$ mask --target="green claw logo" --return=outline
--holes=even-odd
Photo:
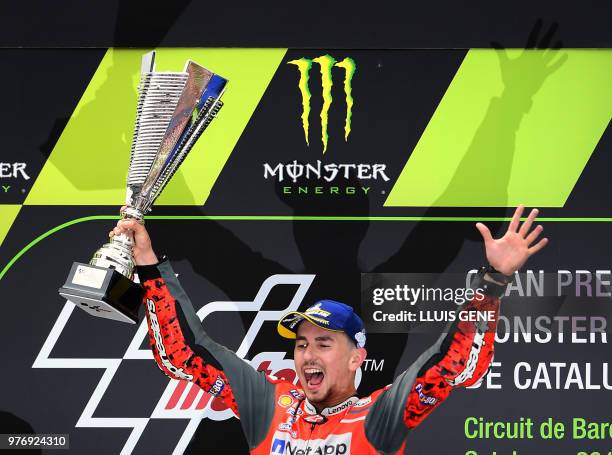
[[[302,98],[302,112],[301,119],[307,145],[309,145],[309,126],[310,104],[311,93],[309,87],[309,73],[313,62],[319,65],[321,74],[323,104],[320,115],[321,121],[321,129],[323,148],[323,153],[327,152],[328,136],[327,130],[328,124],[328,114],[332,101],[332,88],[333,84],[332,73],[333,66],[343,68],[345,73],[344,82],[344,88],[346,104],[346,113],[344,130],[345,132],[345,140],[346,142],[351,131],[351,122],[353,101],[352,94],[352,87],[351,82],[356,69],[356,65],[353,59],[347,57],[343,60],[339,62],[328,54],[312,59],[300,58],[286,63],[297,66],[300,74],[298,85]]]

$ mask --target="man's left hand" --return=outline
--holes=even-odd
[[[520,226],[520,219],[525,207],[521,205],[515,211],[507,231],[504,236],[498,239],[493,238],[489,229],[483,223],[477,223],[476,227],[481,234],[484,240],[487,260],[492,267],[505,275],[511,275],[516,271],[522,267],[529,257],[543,248],[548,242],[548,238],[543,238],[534,244],[544,229],[541,224],[532,229],[531,228],[539,212],[538,209],[533,209],[525,221]]]

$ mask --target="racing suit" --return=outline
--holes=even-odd
[[[407,434],[445,400],[454,388],[474,385],[485,375],[492,360],[499,301],[503,288],[484,281],[481,273],[479,287],[485,290],[484,299],[467,303],[463,309],[473,311],[495,311],[495,321],[477,324],[465,321],[453,323],[449,332],[444,334],[391,384],[365,397],[351,397],[342,403],[319,411],[309,402],[300,388],[291,382],[280,380],[257,371],[231,351],[215,342],[206,334],[189,299],[179,283],[168,261],[164,260],[156,265],[138,267],[138,273],[145,290],[144,302],[151,346],[157,365],[169,377],[193,382],[207,392],[220,398],[239,417],[251,454],[293,454],[297,455],[403,453]]]

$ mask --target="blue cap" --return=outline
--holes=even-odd
[[[292,311],[282,317],[279,322],[277,328],[280,335],[286,338],[295,339],[298,325],[305,320],[317,326],[327,330],[339,332],[345,332],[349,337],[359,347],[365,347],[366,338],[364,326],[360,317],[354,312],[353,308],[343,303],[332,300],[321,300],[303,312]]]

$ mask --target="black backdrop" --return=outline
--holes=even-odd
[[[180,1],[162,6],[139,2],[13,2],[2,5],[0,37],[4,87],[17,84],[21,90],[6,90],[2,112],[5,140],[1,161],[27,161],[32,180],[23,183],[23,192],[7,194],[2,204],[21,204],[53,147],[108,46],[211,46],[378,49],[440,48],[418,58],[436,60],[437,72],[428,75],[428,92],[411,94],[420,97],[408,114],[414,129],[405,132],[400,126],[380,125],[381,130],[394,131],[409,150],[414,146],[468,48],[493,46],[522,47],[538,19],[558,24],[563,47],[611,47],[609,2],[404,3],[344,4],[331,2],[223,4],[213,11],[209,3]],[[112,221],[94,220],[64,229],[38,243],[14,263],[0,281],[4,303],[1,340],[4,363],[0,404],[3,432],[70,433],[73,453],[121,453],[134,427],[145,425],[133,444],[133,453],[172,453],[190,420],[183,418],[151,418],[168,382],[150,361],[124,355],[134,336],[133,328],[90,318],[77,311],[70,314],[48,358],[75,360],[35,369],[31,367],[65,307],[55,293],[73,259],[86,259]],[[274,274],[317,275],[304,301],[326,296],[358,302],[360,272],[459,272],[483,263],[482,251],[471,222],[279,221],[197,220],[156,220],[148,223],[158,250],[168,253],[176,262],[176,269],[198,307],[215,300],[252,301],[264,280]],[[566,422],[576,415],[595,420],[609,420],[610,392],[605,390],[515,390],[511,366],[520,361],[591,362],[595,367],[611,357],[608,345],[532,344],[499,344],[496,358],[503,363],[502,390],[476,390],[458,393],[410,437],[410,453],[464,453],[469,447],[482,453],[576,453],[580,450],[610,450],[610,441],[466,441],[462,421],[472,415],[495,419],[554,417]],[[232,215],[251,214],[302,215],[457,216],[480,217],[508,215],[511,209],[481,208],[382,208],[378,199],[325,200],[304,206],[281,203],[275,187],[255,191],[256,203],[236,190],[235,182],[261,176],[251,151],[266,148],[269,158],[284,153],[268,145],[276,110],[284,112],[274,97],[264,97],[204,207],[163,207],[155,215]],[[606,222],[549,222],[545,228],[553,243],[529,265],[532,269],[610,270],[609,230]],[[610,132],[607,128],[564,207],[545,210],[548,217],[610,216],[606,169],[610,169]],[[116,206],[24,206],[0,248],[3,267],[34,238],[59,224],[88,215],[116,215]],[[426,336],[388,334],[371,336],[369,358],[385,363],[381,371],[364,371],[362,394],[389,382],[432,340]],[[188,453],[243,453],[245,449],[237,420],[217,421],[207,418],[195,426]],[[205,327],[231,348],[238,348],[256,312],[213,315]],[[274,323],[267,320],[247,353],[250,358],[261,352],[291,351],[274,334]],[[295,288],[280,286],[260,310],[284,309]],[[91,411],[96,424],[75,426],[97,389],[100,400]],[[303,149],[303,138],[294,129],[278,142]],[[99,359],[119,360],[105,390],[99,386],[102,374],[114,368]],[[396,177],[407,157],[386,156]],[[273,79],[271,89],[283,91],[283,78]],[[305,53],[293,50],[285,59]],[[23,90],[41,83],[41,90]],[[42,84],[42,67],[49,71]],[[395,137],[384,138],[391,145]]]

